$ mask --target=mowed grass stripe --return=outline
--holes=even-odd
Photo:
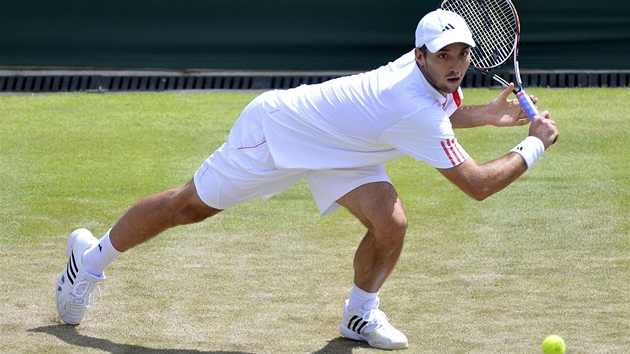
[[[3,291],[0,352],[95,353],[107,352],[312,353],[377,353],[361,344],[337,339],[342,305],[352,281],[352,257],[365,229],[344,210],[322,219],[303,182],[271,200],[248,202],[200,224],[174,229],[118,258],[108,270],[102,298],[78,328],[59,326],[54,305],[54,280],[66,263],[64,252],[67,235],[76,227],[89,227],[99,238],[134,202],[145,195],[181,185],[189,179],[202,161],[224,141],[235,118],[256,93],[148,93],[115,95],[73,94],[1,97],[0,162],[0,247]],[[630,106],[627,89],[532,89],[528,90],[540,97],[539,108],[550,110],[562,133],[558,142],[517,182],[482,203],[471,200],[427,165],[407,158],[386,165],[411,221],[402,259],[381,293],[382,306],[394,324],[409,336],[412,353],[537,353],[546,334],[562,334],[570,353],[630,353],[628,294],[630,290],[629,223],[630,157],[625,146],[630,138],[627,122]],[[456,131],[461,143],[478,163],[503,155],[527,135],[527,128],[481,128]],[[467,104],[484,104],[497,95],[497,90],[471,89],[465,92]]]

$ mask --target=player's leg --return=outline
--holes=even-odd
[[[106,234],[100,241],[96,242],[84,252],[81,258],[85,271],[94,274],[102,274],[107,266],[120,254],[156,236],[167,229],[177,226],[199,222],[222,211],[204,203],[199,197],[193,179],[183,186],[145,197],[132,206]]]
[[[391,272],[396,264],[402,250],[404,237],[407,226],[407,219],[400,200],[392,185],[387,182],[380,182],[362,185],[339,199],[338,203],[346,208],[366,226],[367,232],[355,253],[354,264],[355,276],[354,281],[357,286],[367,292],[377,292]]]
[[[215,215],[222,210],[208,206],[199,197],[194,183],[192,179],[183,186],[143,198],[129,209],[112,228],[108,234],[113,247],[121,253],[133,247],[152,238],[165,230],[176,226],[200,222],[211,216]]]
[[[389,349],[407,348],[407,337],[390,325],[384,313],[379,308],[378,291],[395,266],[401,251],[407,224],[407,220],[401,203],[382,165],[350,169],[340,169],[320,171],[314,171],[305,178],[313,194],[322,215],[327,215],[343,205],[366,226],[367,232],[354,257],[355,280],[349,298],[345,305],[341,323],[339,328],[342,335],[352,339],[366,341],[372,346]]]
[[[378,308],[379,304],[378,294],[381,287],[394,268],[402,251],[404,238],[407,226],[407,219],[400,200],[392,185],[387,182],[376,182],[359,186],[338,200],[338,203],[345,207],[366,226],[367,232],[356,251],[354,259],[354,284],[345,307],[340,328],[341,334],[351,339],[367,341],[371,346],[387,349],[401,349],[408,347],[408,341],[405,335],[393,327],[383,312]]]
[[[141,200],[129,209],[114,226],[100,241],[96,240],[87,229],[79,229],[71,234],[66,250],[68,261],[66,269],[59,276],[57,286],[57,305],[60,316],[66,323],[79,324],[87,308],[93,301],[92,295],[98,287],[98,283],[105,279],[103,271],[120,253],[155,236],[170,227],[197,222],[245,201],[259,197],[267,197],[282,192],[302,178],[309,171],[293,170],[277,170],[266,144],[263,130],[255,111],[253,102],[245,110],[233,128],[227,142],[204,161],[195,174],[193,180],[182,187],[149,196]]]
[[[366,226],[367,232],[356,251],[354,259],[354,284],[345,307],[340,328],[342,335],[351,339],[367,341],[371,346],[387,349],[400,349],[408,347],[408,341],[405,335],[393,327],[383,312],[378,308],[379,304],[378,294],[381,287],[394,268],[402,251],[404,238],[407,226],[407,219],[400,200],[392,185],[387,182],[376,182],[363,185],[353,190],[338,200],[338,203],[344,206]]]
[[[184,186],[145,197],[130,208],[114,226],[101,240],[97,240],[88,229],[78,229],[71,234],[66,249],[66,255],[69,259],[65,270],[59,275],[57,285],[57,306],[59,314],[62,320],[69,324],[78,324],[82,319],[86,310],[94,301],[94,290],[100,290],[97,284],[105,280],[104,269],[121,253],[157,235],[163,231],[172,227],[201,221],[221,211],[209,206],[202,201],[197,194],[194,183],[190,181]]]
[[[382,165],[376,165],[359,168],[313,171],[305,178],[322,215],[328,215],[341,206],[346,208],[366,226],[367,232],[357,251],[354,261],[356,285],[368,292],[377,292],[394,267],[401,252],[407,225],[407,219],[401,202]]]

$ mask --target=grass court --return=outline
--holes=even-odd
[[[119,257],[106,271],[108,279],[101,285],[103,295],[77,328],[61,324],[56,315],[54,287],[57,275],[66,265],[65,244],[71,230],[87,226],[99,239],[128,208],[141,197],[186,183],[202,161],[225,140],[237,115],[257,93],[229,92],[173,93],[72,94],[0,96],[0,263],[2,268],[0,300],[0,353],[139,353],[162,354],[203,353],[342,353],[381,353],[362,343],[341,339],[337,330],[343,304],[352,283],[352,258],[365,229],[344,210],[321,218],[304,182],[265,202],[258,200],[238,206],[200,224],[173,229]],[[386,165],[406,209],[410,223],[402,258],[381,292],[381,306],[396,327],[407,335],[411,346],[405,353],[539,353],[544,336],[557,333],[566,340],[568,354],[630,353],[630,153],[630,91],[626,89],[528,89],[540,99],[539,108],[550,110],[560,129],[560,138],[519,181],[481,203],[468,198],[428,165],[405,158]],[[526,136],[528,127],[503,128],[485,127],[456,131],[459,141],[475,160],[481,163],[505,154]],[[467,89],[465,104],[485,104],[498,94],[497,90]]]

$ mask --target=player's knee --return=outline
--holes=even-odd
[[[179,222],[180,225],[196,223],[200,222],[218,213],[218,211],[214,210],[210,210],[208,206],[195,204],[188,204],[183,207],[178,215],[180,219]]]
[[[407,230],[408,222],[406,215],[403,211],[395,213],[375,224],[375,228],[374,232],[376,236],[386,243],[396,247],[400,246],[402,243]]]
[[[198,196],[195,189],[189,184],[185,185],[185,186],[172,190],[169,198],[171,206],[171,210],[173,211],[174,224],[181,225],[190,224],[200,222],[220,212],[220,210],[210,207],[203,202]]]
[[[400,239],[401,242],[404,237],[408,226],[408,221],[406,216],[404,212],[397,215],[396,215],[392,218],[391,225],[392,232],[395,238]]]

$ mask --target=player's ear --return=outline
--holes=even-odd
[[[416,61],[420,66],[424,66],[425,62],[425,57],[423,52],[420,48],[416,47],[415,50],[415,55]]]

